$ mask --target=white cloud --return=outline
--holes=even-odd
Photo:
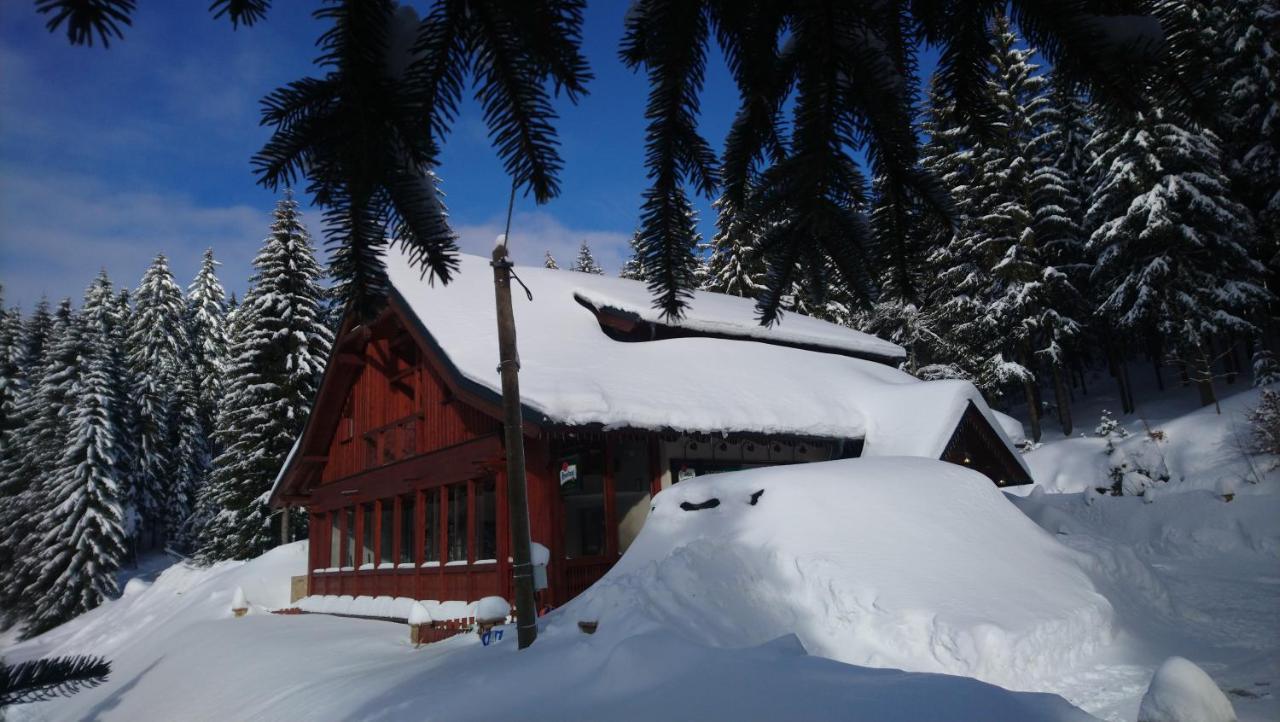
[[[30,173],[18,168],[0,168],[0,280],[5,288],[5,303],[21,302],[27,309],[43,294],[53,299],[68,296],[78,299],[99,268],[105,268],[116,283],[133,287],[156,252],[166,253],[176,277],[183,286],[195,275],[203,248],[212,247],[223,265],[219,274],[228,289],[242,289],[249,273],[250,262],[269,226],[269,211],[244,205],[204,206],[185,194],[119,188],[87,176],[71,174]]]
[[[528,265],[541,265],[545,252],[549,250],[562,268],[566,268],[575,260],[581,241],[586,240],[598,262],[611,274],[616,273],[629,255],[629,234],[614,231],[574,228],[566,225],[553,215],[542,211],[515,213],[512,222],[509,243],[509,250],[516,263]],[[503,232],[505,218],[497,218],[482,224],[462,224],[453,226],[459,237],[459,244],[463,251],[486,256],[490,254],[496,237]]]

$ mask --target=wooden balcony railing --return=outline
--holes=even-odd
[[[387,464],[410,457],[418,453],[417,444],[417,432],[422,414],[415,413],[369,431],[363,435],[365,447],[365,467],[371,468]]]

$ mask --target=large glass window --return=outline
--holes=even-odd
[[[363,528],[362,531],[362,540],[361,565],[374,564],[374,510],[372,504],[366,504],[361,506]]]
[[[424,497],[424,563],[429,562],[440,563],[440,488],[427,490]]]
[[[614,466],[615,507],[618,522],[617,537],[619,555],[627,549],[638,534],[648,514],[651,500],[649,492],[651,479],[648,439],[622,439],[616,444]]]
[[[605,548],[604,480],[604,451],[602,443],[567,449],[562,458],[560,479],[565,511],[565,558],[572,558],[603,555]]]
[[[380,533],[379,562],[387,564],[394,563],[393,551],[395,518],[394,513],[394,499],[387,499],[380,502]]]
[[[497,560],[497,520],[496,487],[494,479],[486,479],[475,483],[476,496],[476,560]]]
[[[413,496],[406,496],[401,499],[400,555],[398,561],[402,564],[414,562],[414,557],[415,501]]]
[[[447,550],[449,562],[467,561],[467,540],[468,536],[467,509],[467,483],[447,486]]]
[[[341,566],[346,567],[353,566],[355,555],[355,545],[356,541],[355,532],[355,511],[353,507],[348,507],[343,510],[344,520],[345,548]]]
[[[330,546],[329,562],[328,567],[335,568],[341,566],[341,537],[340,512],[335,511],[329,513],[330,529],[330,538],[329,542]]]

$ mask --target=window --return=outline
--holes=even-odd
[[[413,496],[406,496],[401,499],[401,505],[400,552],[398,562],[404,564],[414,562],[414,554],[415,502]]]
[[[394,532],[395,517],[394,512],[394,499],[388,499],[380,502],[380,515],[381,519],[379,557],[379,562],[390,565],[395,561],[393,556]]]
[[[372,503],[361,506],[363,520],[361,565],[374,564],[374,511]]]
[[[353,507],[343,509],[344,522],[345,546],[341,567],[348,567],[353,566],[355,555],[355,511]]]
[[[476,500],[476,544],[475,548],[477,560],[497,560],[497,522],[496,485],[494,480],[491,478],[475,482]]]
[[[423,562],[440,563],[440,489],[431,489],[425,492],[424,500],[424,555]]]
[[[468,526],[467,521],[467,483],[451,485],[447,487],[447,544],[448,562],[464,562],[468,560],[467,551]]]
[[[604,450],[601,443],[567,450],[561,461],[561,487],[565,511],[565,558],[572,558],[604,555],[605,548],[604,479]]]
[[[341,535],[340,512],[334,512],[329,513],[330,527],[330,556],[328,566],[335,568],[341,566]]]
[[[649,447],[647,439],[622,439],[617,443],[614,464],[615,469],[614,478],[616,515],[618,520],[617,539],[619,555],[627,549],[638,534],[647,516],[651,501],[649,492],[650,482]]]

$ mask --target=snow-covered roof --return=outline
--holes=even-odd
[[[659,321],[658,314],[648,308],[650,294],[641,282],[562,270],[517,266],[516,271],[535,296],[531,302],[517,289],[513,296],[521,366],[520,379],[522,403],[545,423],[697,432],[781,434],[864,440],[863,455],[940,456],[966,407],[972,401],[1007,444],[1009,440],[975,388],[965,381],[925,382],[888,365],[840,354],[853,351],[892,357],[901,356],[901,348],[870,335],[791,313],[773,328],[760,328],[750,300],[703,292],[694,294],[684,329],[713,331],[717,337],[684,337],[642,342],[617,341],[607,336],[590,306],[605,305]],[[461,378],[494,394],[500,393],[493,281],[488,259],[464,254],[459,272],[449,285],[428,284],[397,250],[386,257],[390,282],[426,334]],[[813,350],[814,345],[841,351],[834,353]]]

